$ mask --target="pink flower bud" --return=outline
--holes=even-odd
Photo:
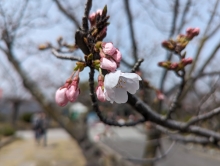
[[[188,34],[192,33],[194,28],[189,27],[188,29],[187,27],[186,33]]]
[[[101,62],[100,66],[103,70],[104,69],[111,71],[111,72],[116,70],[117,66],[116,62],[114,60],[105,58],[101,58]]]
[[[101,17],[102,13],[102,9],[98,9],[96,12],[96,14],[100,14]]]
[[[66,94],[67,88],[59,88],[56,92],[55,96],[55,100],[58,105],[61,106],[65,106],[68,102],[68,97],[67,99]]]
[[[106,56],[102,50],[100,48],[100,50],[99,54],[101,58],[105,58]]]
[[[193,60],[190,56],[189,58],[185,58],[180,61],[185,65],[190,64],[194,61]]]
[[[105,96],[104,91],[103,91],[101,86],[98,86],[96,90],[96,94],[99,101],[100,100],[102,102],[106,101],[106,100]]]
[[[195,35],[193,36],[197,36],[200,32],[200,29],[198,28],[194,28],[193,32],[191,32]]]
[[[168,68],[174,70],[178,68],[178,63],[171,63],[170,67]]]
[[[77,98],[80,92],[80,91],[78,87],[77,85],[77,87],[73,85],[72,84],[68,90],[67,88],[66,95],[67,97],[70,102],[74,102]]]
[[[117,48],[116,51],[112,56],[114,60],[118,63],[121,61],[122,57],[122,56],[119,50]]]
[[[96,13],[93,13],[89,15],[89,20],[92,26],[95,24],[96,18]]]
[[[156,95],[157,95],[157,99],[160,100],[164,100],[164,95],[161,91],[157,90]]]
[[[169,41],[163,41],[162,44],[163,47],[167,49],[172,51],[173,49],[174,51],[175,47],[174,43],[173,43]]]
[[[110,43],[103,43],[102,46],[103,52],[108,55],[112,55],[116,52],[116,48],[114,47],[112,43],[108,42]]]
[[[200,33],[200,29],[198,28],[188,28],[186,31],[187,35],[186,35],[189,40],[191,40]]]

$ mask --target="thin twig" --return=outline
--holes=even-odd
[[[216,108],[213,110],[207,113],[197,116],[192,118],[187,122],[185,127],[187,128],[188,127],[191,125],[203,120],[209,119],[216,115],[220,114],[220,107]]]
[[[181,33],[180,32],[184,26],[186,22],[186,17],[189,12],[190,7],[192,2],[191,0],[188,0],[184,8],[184,9],[181,19],[179,27],[177,31],[177,33]]]
[[[54,49],[53,49],[50,51],[54,54],[53,55],[60,59],[70,60],[73,61],[78,61],[83,62],[85,61],[81,58],[76,56],[67,56],[59,53]]]
[[[185,69],[182,70],[181,78],[181,82],[177,93],[174,99],[174,101],[173,101],[167,114],[167,118],[171,118],[171,114],[175,111],[179,104],[179,100],[184,88],[186,82],[184,76],[185,78]]]
[[[218,43],[214,48],[211,54],[210,53],[210,57],[209,55],[208,58],[201,68],[198,73],[198,75],[203,72],[206,67],[214,57],[220,48],[220,40]]]
[[[139,59],[135,64],[131,71],[132,73],[136,72],[139,68],[141,64],[144,60],[145,59]]]
[[[213,140],[208,138],[195,136],[184,136],[177,133],[179,132],[173,132],[161,126],[156,125],[158,126],[155,127],[163,133],[167,135],[168,135],[169,138],[176,141],[184,143],[189,143],[202,144],[204,145],[209,144],[213,144]]]
[[[217,12],[219,0],[217,0],[214,6],[213,6],[214,8],[208,22],[205,30],[204,33],[202,41],[201,40],[200,45],[196,52],[193,65],[192,65],[188,74],[188,77],[190,77],[196,66],[196,63],[194,62],[198,62],[198,59],[202,50],[203,47],[204,49],[204,46],[207,40],[211,38],[211,34],[212,34],[215,34],[211,32],[211,33],[210,32],[210,28],[208,27],[210,27],[216,13]],[[208,31],[210,34],[208,35],[207,36]],[[214,31],[216,30],[215,28]]]
[[[126,160],[138,163],[153,163],[162,159],[165,158],[174,146],[176,142],[174,140],[172,143],[165,153],[158,157],[152,158],[142,158],[128,157],[124,157],[125,160],[126,158]]]
[[[129,0],[124,0],[125,5],[126,15],[127,15],[129,24],[127,25],[129,25],[129,29],[132,43],[133,51],[133,55],[135,63],[138,59],[137,50],[137,46],[135,38],[133,23],[133,20],[130,9]]]
[[[61,12],[62,10],[62,13],[66,16],[68,16],[66,17],[73,21],[76,26],[76,27],[80,27],[80,25],[76,18],[73,14],[71,14],[67,11],[68,10],[64,8],[59,1],[60,0],[54,0],[56,4],[60,10]]]
[[[173,8],[173,16],[171,29],[169,37],[170,38],[174,35],[176,27],[176,24],[178,16],[179,4],[179,0],[176,0],[175,3],[175,4]],[[168,73],[168,70],[164,70],[164,71],[161,78],[160,85],[160,90],[163,94],[164,88],[164,87]],[[172,54],[173,56],[172,52],[167,52],[167,56],[166,60],[169,61],[172,59]],[[163,100],[160,100],[158,110],[158,112],[160,112],[162,108],[163,102]]]
[[[92,0],[87,0],[87,2],[85,6],[84,17],[82,19],[82,27],[83,31],[87,32],[89,28],[88,23],[88,18],[90,10],[92,6]]]

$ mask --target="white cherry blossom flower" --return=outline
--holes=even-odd
[[[134,73],[123,73],[119,70],[110,73],[105,75],[104,86],[104,92],[107,100],[111,102],[112,103],[114,102],[119,103],[123,103],[127,102],[128,98],[127,92],[132,93],[130,94],[135,94],[136,92],[139,88],[139,80],[142,80],[140,76]]]

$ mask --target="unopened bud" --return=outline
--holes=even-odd
[[[198,28],[194,28],[193,32],[192,32],[195,36],[199,35],[200,31],[200,29]]]
[[[171,63],[170,67],[169,68],[169,69],[174,70],[176,70],[178,67],[178,63]]]
[[[99,70],[100,66],[100,60],[94,60],[93,62],[92,60],[92,65],[95,69]]]
[[[162,67],[167,68],[167,69],[170,68],[171,62],[169,61],[165,61],[167,62],[159,62],[158,65]]]
[[[105,16],[107,13],[107,5],[105,5],[102,11],[102,15]]]
[[[77,70],[83,71],[84,67],[85,69],[86,64],[83,62],[76,62],[76,68],[75,66],[74,71],[79,71]]]
[[[191,64],[193,61],[193,60],[190,56],[189,58],[185,58],[180,61],[185,65]]]
[[[40,44],[38,47],[39,50],[44,50],[50,48],[50,44],[48,43],[44,44]]]
[[[100,41],[96,42],[95,47],[95,49],[99,50],[101,47],[102,43],[103,42]]]
[[[91,53],[87,56],[87,60],[92,60],[93,58],[93,54]]]
[[[167,49],[172,51],[173,50],[175,49],[175,45],[173,43],[169,41],[163,41],[162,44],[163,47]]]
[[[91,35],[92,33],[92,36],[96,36],[98,33],[98,29],[96,28],[92,31]]]
[[[91,26],[94,26],[96,21],[96,13],[93,13],[89,15],[89,19]]]

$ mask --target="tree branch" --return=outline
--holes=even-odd
[[[217,0],[214,6],[214,8],[212,12],[212,15],[210,17],[204,33],[203,38],[200,43],[200,45],[195,55],[196,55],[194,59],[194,63],[192,65],[188,74],[188,77],[190,77],[195,68],[196,64],[195,62],[197,62],[201,51],[205,44],[208,39],[210,39],[211,35],[215,34],[211,32],[210,33],[208,36],[207,33],[208,33],[210,28],[209,28],[212,22],[217,11],[217,9],[219,1]],[[215,29],[214,29],[213,32],[217,30]]]
[[[200,115],[197,116],[192,118],[186,123],[186,127],[187,127],[200,121],[212,118],[214,116],[219,114],[220,112],[220,107],[216,108],[213,110],[207,113]]]
[[[139,68],[141,64],[144,60],[145,59],[139,59],[135,64],[131,71],[132,73],[136,72]]]
[[[134,61],[137,62],[138,60],[137,49],[137,45],[136,43],[134,31],[133,20],[130,9],[129,0],[124,0],[125,7],[126,13],[128,20],[131,39],[132,42],[133,52]]]
[[[189,11],[191,4],[192,1],[190,0],[188,0],[184,8],[184,9],[181,19],[179,27],[177,31],[178,35],[180,33],[186,22],[186,17],[189,12]]]
[[[176,132],[173,132],[161,126],[157,126],[155,127],[163,133],[168,135],[171,140],[173,140],[184,143],[192,143],[205,145],[208,144],[212,144],[213,146],[213,140],[208,138],[195,136],[185,136],[181,135]]]
[[[165,153],[158,157],[152,158],[139,158],[129,157],[125,157],[123,158],[129,161],[131,161],[137,163],[153,163],[162,159],[165,158],[174,146],[176,142],[174,140],[172,143]]]
[[[92,0],[87,0],[87,2],[85,6],[84,15],[84,17],[82,19],[82,25],[83,31],[87,32],[89,28],[88,23],[88,19],[90,10],[92,6]]]
[[[187,129],[187,123],[175,121],[176,120],[167,119],[162,116],[154,111],[145,103],[139,99],[135,96],[128,93],[128,102],[131,106],[135,108],[137,112],[138,112],[147,120],[170,129],[177,130],[184,133],[192,133],[199,136],[203,136],[208,138],[212,138],[216,140],[220,141],[220,134],[211,130],[202,128],[197,126],[189,126]]]
[[[179,104],[180,97],[182,93],[186,82],[185,81],[185,77],[184,79],[185,75],[185,69],[183,69],[182,72],[183,72],[181,76],[181,81],[180,85],[178,89],[178,91],[174,99],[174,100],[171,105],[169,111],[168,109],[167,118],[171,118],[171,114],[175,111]]]
[[[73,23],[77,26],[75,27],[80,27],[80,23],[78,22],[74,15],[70,14],[61,4],[59,1],[60,0],[54,0],[57,6],[64,15],[72,21],[73,21]]]
[[[173,16],[171,29],[169,37],[170,38],[174,35],[176,27],[176,24],[178,16],[179,4],[179,0],[175,0],[175,6],[173,8]],[[168,73],[168,70],[164,70],[164,73],[163,71],[160,83],[160,89],[163,94],[164,89],[165,81],[167,77]],[[166,60],[169,61],[171,60],[173,54],[171,53],[173,52],[167,52],[167,56]],[[159,103],[158,111],[160,112],[163,104],[163,103],[162,99]]]
[[[73,61],[78,61],[83,62],[85,61],[81,58],[76,56],[67,56],[59,53],[54,49],[51,50],[51,51],[54,56],[60,59],[70,60]]]

